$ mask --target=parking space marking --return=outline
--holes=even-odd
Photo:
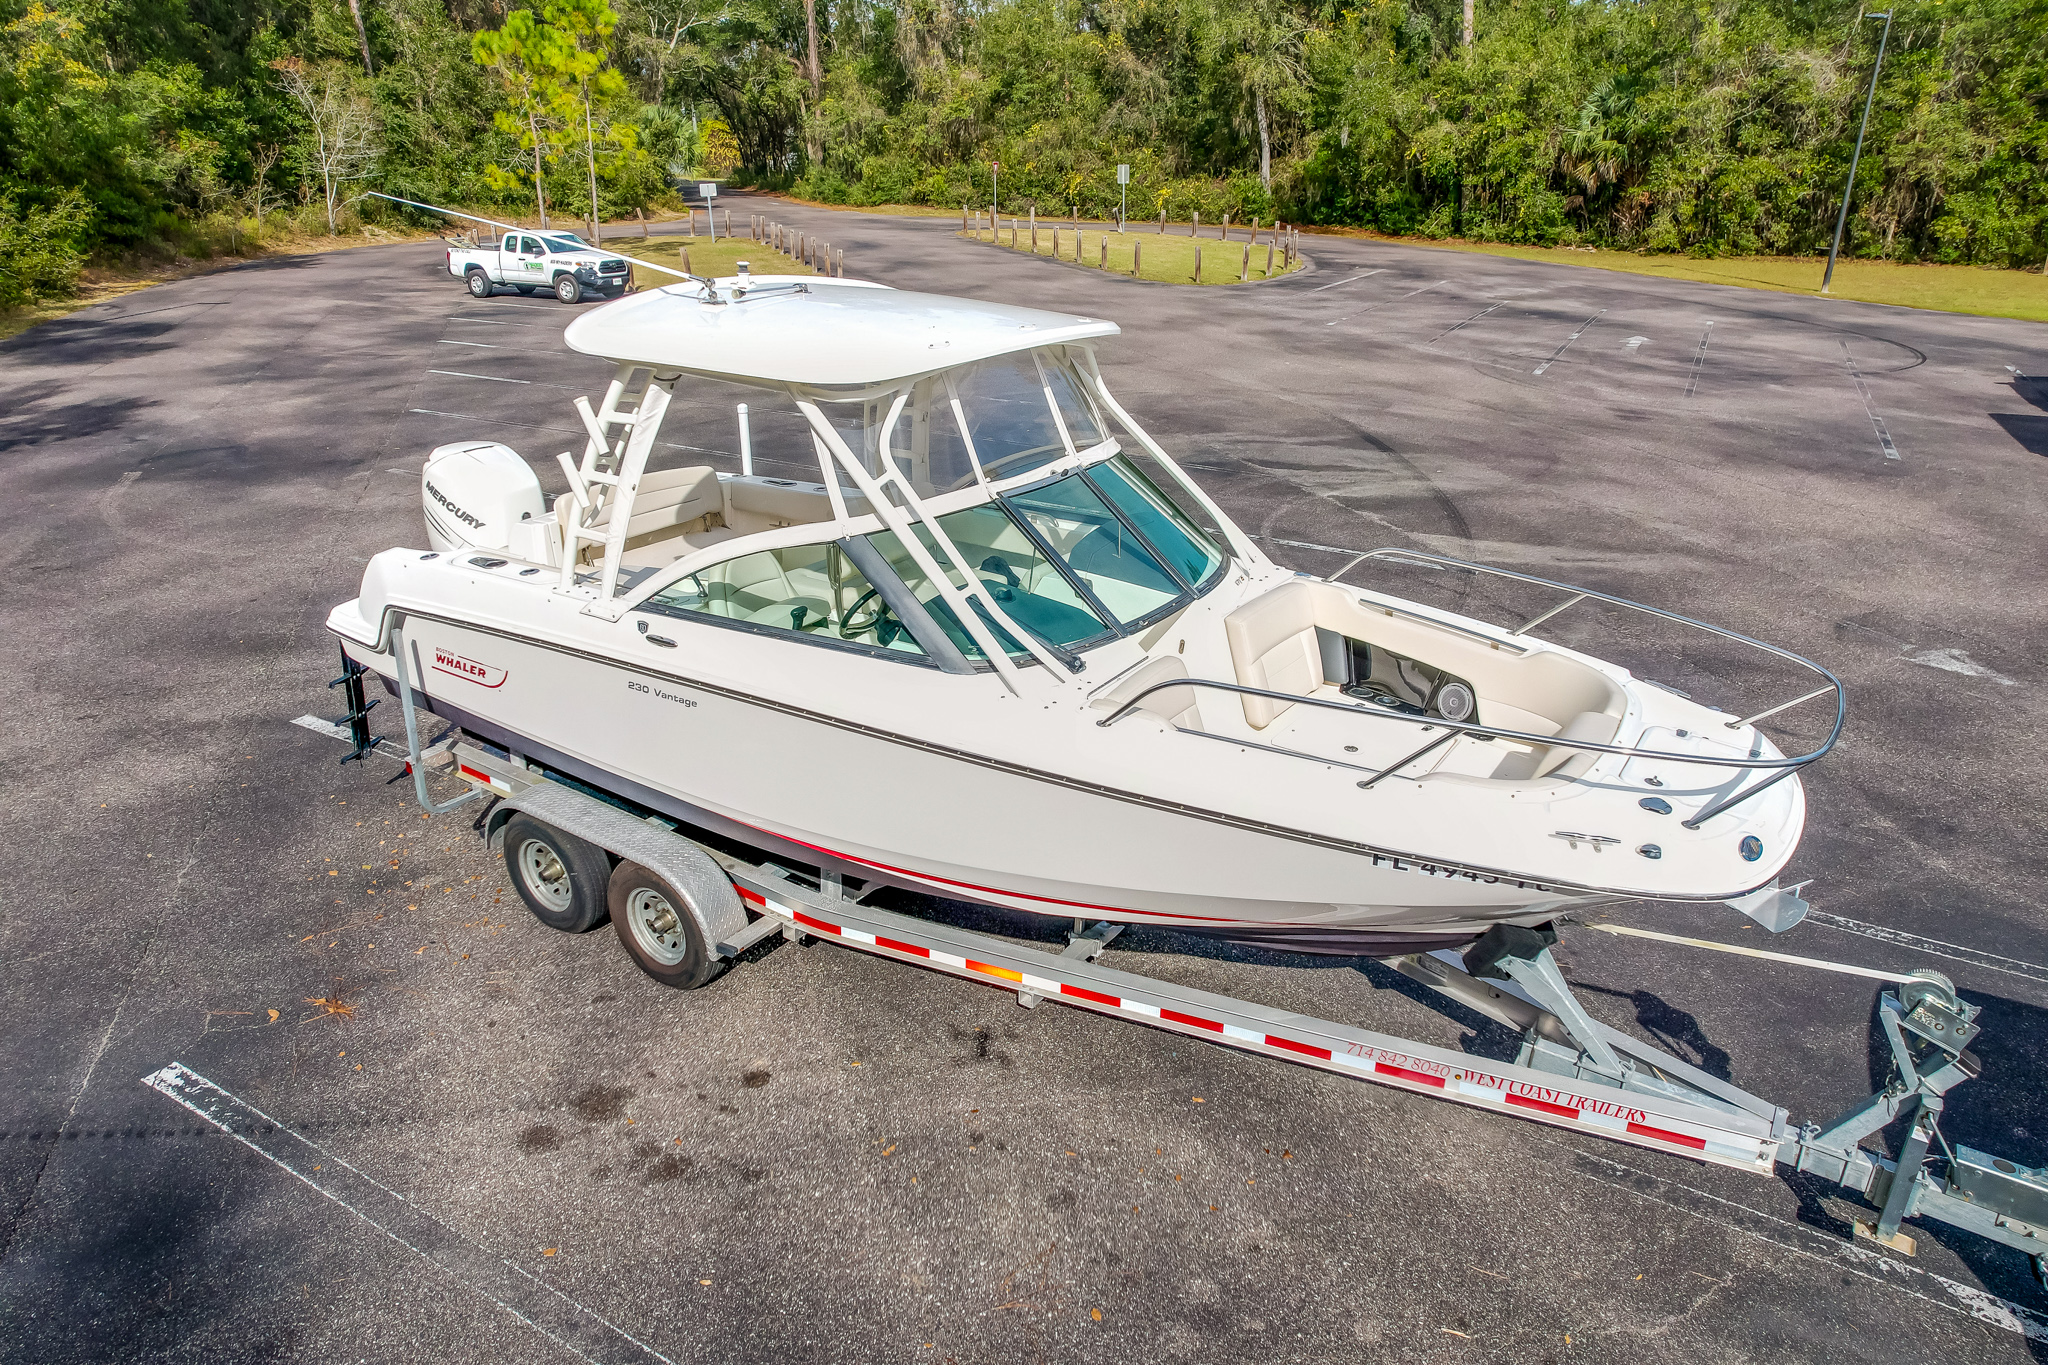
[[[489,349],[505,349],[505,348],[485,343],[479,343],[459,340],[445,339],[439,339],[438,344],[450,344]]]
[[[491,376],[486,376],[462,372],[455,372],[436,369],[429,369],[426,373],[453,377],[457,377],[506,383],[526,385],[535,382],[530,381]],[[551,387],[562,387],[564,386],[547,385]]]
[[[321,1146],[175,1061],[142,1081],[239,1142],[580,1359],[598,1365],[609,1362],[652,1360],[674,1365],[670,1358],[583,1304],[451,1228],[415,1202],[395,1192]]]
[[[1440,280],[1394,299],[1379,301],[1366,307],[1324,324],[1327,327],[1374,310],[1388,302],[1398,302],[1449,283],[1449,280]]]
[[[1705,324],[1694,358],[1685,392],[1687,398],[1694,396],[1708,350],[1713,320],[1708,320]]]
[[[1382,268],[1376,268],[1359,271],[1348,277],[1322,286],[1318,286],[1306,292],[1321,292],[1339,287],[1363,278],[1385,272]]]
[[[1830,1239],[1824,1252],[1798,1244],[1821,1233],[1722,1196],[1630,1166],[1602,1153],[1589,1152],[1543,1133],[1534,1139],[1614,1171],[1617,1178],[1611,1180],[1590,1171],[1581,1172],[1591,1179],[1657,1204],[1911,1296],[1932,1305],[2037,1342],[2048,1342],[2048,1320],[2032,1309],[1851,1242]],[[1747,1216],[1785,1232],[1743,1226],[1742,1222],[1652,1191],[1660,1186]],[[1949,1296],[1950,1302],[1900,1282],[1922,1276]]]
[[[1587,319],[1579,328],[1569,335],[1557,349],[1532,372],[1536,376],[1541,376],[1562,356],[1572,343],[1581,338],[1607,310],[1602,309]]]
[[[1433,345],[1444,337],[1469,325],[1484,318],[1504,306],[1508,300],[1501,300],[1481,311],[1447,329],[1431,339],[1427,345]]]
[[[1871,394],[1855,362],[1846,338],[1839,338],[1847,367],[1872,421],[1885,459],[1892,461],[1900,460],[1900,456],[1881,417],[1876,412]]]
[[[536,324],[520,323],[494,319],[487,319],[454,315],[448,315],[447,320],[478,325],[507,326],[525,328],[531,328]]]
[[[1870,924],[1814,910],[1808,912],[1807,920],[1823,927],[1856,934],[1879,941],[2042,983],[2048,983],[2048,965],[2038,964],[1877,925]]]

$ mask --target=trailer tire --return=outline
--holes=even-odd
[[[621,862],[611,875],[608,898],[612,919],[623,947],[644,973],[663,985],[686,990],[703,987],[720,974],[725,964],[710,949],[681,895],[663,879],[637,863]]]
[[[582,295],[581,286],[574,275],[564,273],[557,276],[554,282],[554,293],[558,300],[565,304],[573,305],[581,301]]]
[[[518,895],[541,923],[565,933],[585,933],[607,914],[611,863],[605,852],[590,843],[521,813],[511,816],[504,829],[503,848],[508,873]]]
[[[493,285],[487,274],[480,268],[473,267],[466,273],[465,283],[472,297],[480,300],[491,298],[493,291]]]

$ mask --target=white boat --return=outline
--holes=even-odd
[[[1828,750],[1842,722],[1841,687],[1816,664],[1713,626],[1699,628],[1814,670],[1835,706],[1834,729],[1815,751],[1788,757],[1757,726],[1530,633],[1277,566],[1128,414],[1102,381],[1094,346],[1120,329],[1099,319],[818,279],[747,277],[645,290],[576,319],[567,343],[618,367],[600,404],[578,399],[584,451],[558,457],[570,491],[547,503],[531,466],[503,445],[470,443],[435,450],[422,476],[430,546],[379,553],[328,623],[348,655],[447,720],[512,756],[693,827],[830,875],[1050,915],[1172,926],[1285,948],[1391,955],[1468,943],[1496,924],[1538,927],[1573,909],[1616,900],[1725,901],[1778,928],[1804,908],[1776,885],[1806,820],[1799,769]],[[726,446],[737,424],[741,473],[719,472],[692,452]],[[751,387],[754,413],[728,406],[732,384]],[[1363,560],[1459,563],[1391,550]]]

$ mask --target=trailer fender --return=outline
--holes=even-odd
[[[495,852],[502,844],[504,823],[517,811],[592,843],[615,856],[639,864],[666,881],[680,895],[707,945],[733,941],[749,925],[742,901],[730,878],[708,852],[683,836],[559,784],[541,781],[503,800],[488,814],[485,834]]]

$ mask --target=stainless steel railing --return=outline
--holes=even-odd
[[[1824,742],[1806,754],[1780,758],[1711,756],[1563,738],[1401,712],[1206,679],[1186,678],[1165,680],[1145,688],[1124,701],[1100,726],[1113,725],[1151,694],[1180,687],[1203,688],[1325,708],[1446,731],[1393,764],[1374,770],[1358,785],[1368,788],[1462,734],[1508,739],[1519,743],[1746,771],[1765,771],[1769,775],[1681,822],[1689,830],[1746,801],[1825,756],[1834,747],[1846,719],[1846,696],[1841,682],[1828,669],[1790,651],[1717,626],[1626,599],[1517,572],[1421,552],[1385,548],[1361,554],[1323,581],[1331,583],[1367,559],[1383,558],[1465,569],[1534,584],[1574,595],[1570,599],[1506,633],[1516,637],[1585,599],[1593,598],[1688,626],[1767,652],[1824,677],[1827,684],[1800,697],[1723,725],[1736,731],[1831,692],[1835,698],[1835,717]],[[1251,741],[1229,739],[1233,742],[1325,763],[1338,761]]]

